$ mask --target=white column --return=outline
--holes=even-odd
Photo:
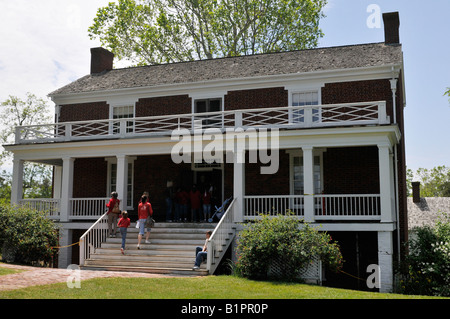
[[[69,157],[65,157],[63,160],[62,174],[61,191],[61,198],[60,217],[60,221],[64,222],[69,221],[70,205],[70,200],[73,196],[73,184],[74,162],[74,158]]]
[[[244,207],[245,185],[245,150],[243,150],[234,152],[233,164],[233,192],[235,200],[234,207],[234,217],[233,215],[234,222],[243,222]]]
[[[303,158],[304,180],[304,220],[307,222],[313,222],[314,220],[314,172],[314,164],[313,147],[309,146],[304,146],[306,147],[302,147],[303,153]]]
[[[393,288],[393,233],[388,231],[378,231],[378,259],[380,275],[380,292],[392,292]]]
[[[23,177],[24,165],[24,161],[15,157],[13,161],[13,172],[11,190],[11,203],[14,204],[19,204],[20,200],[22,199],[23,193]]]
[[[118,193],[118,197],[121,201],[121,208],[122,210],[126,210],[127,204],[127,197],[128,191],[127,187],[128,179],[128,157],[125,155],[117,155],[117,179],[116,192]]]
[[[61,197],[62,179],[62,166],[54,166],[53,188],[53,198],[58,199],[62,198]]]
[[[394,176],[391,176],[391,165],[390,146],[387,144],[378,145],[379,153],[379,168],[380,190],[380,200],[381,218],[381,222],[393,222],[392,202],[391,197],[394,191],[392,187],[393,184],[391,180]]]

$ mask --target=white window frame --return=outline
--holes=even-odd
[[[134,120],[136,112],[136,108],[134,103],[132,104],[126,103],[128,104],[122,104],[110,105],[109,117],[111,121],[110,130],[110,134],[120,134],[120,125],[118,133],[117,130],[116,122],[114,116],[115,110],[117,110],[121,108],[128,108],[132,109],[132,113],[127,113],[133,115],[130,117],[126,117],[132,119],[130,120],[125,121],[127,122],[126,128],[127,134],[131,134],[134,133],[135,122]],[[116,120],[119,121],[120,118]]]
[[[300,148],[300,150],[289,150],[285,151],[289,154],[289,179],[290,191],[290,195],[294,195],[294,159],[295,157],[299,157],[303,158],[303,152]],[[323,153],[327,150],[319,148],[315,148],[313,152],[313,156],[315,157],[319,157],[320,165],[320,188],[319,192],[323,194],[324,188],[323,163]],[[316,185],[314,185],[314,189],[316,193]],[[299,196],[305,194],[298,194]]]
[[[317,93],[318,101],[318,106],[322,105],[322,102],[321,87],[309,87],[305,88],[293,87],[287,87],[288,93],[288,104],[289,106],[293,106],[293,94],[298,94]],[[304,121],[302,122],[294,122],[294,115],[292,109],[289,113],[289,123],[295,124],[304,123]],[[314,123],[318,122],[320,123],[322,119],[321,118],[321,114],[320,107],[318,107],[318,121],[314,121]]]
[[[131,175],[131,183],[130,185],[127,181],[127,189],[131,184],[131,191],[127,191],[128,195],[131,200],[131,205],[128,205],[128,198],[125,206],[127,210],[133,210],[134,208],[133,197],[134,199],[134,162],[136,159],[136,157],[128,157],[128,165],[131,165],[131,171],[132,172],[128,171],[128,178],[130,178],[130,173]],[[112,175],[112,165],[115,164],[117,170],[117,158],[115,157],[109,157],[105,159],[107,162],[107,180],[106,197],[110,197],[112,191],[116,191],[112,189],[112,179],[111,181]]]

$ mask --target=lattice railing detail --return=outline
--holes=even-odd
[[[161,135],[171,135],[173,131],[184,129],[191,131],[208,129],[213,128],[222,130],[237,128],[284,128],[288,129],[295,128],[338,126],[389,124],[389,119],[386,113],[386,102],[369,102],[323,105],[245,109],[203,113],[176,114],[160,116],[114,119],[71,122],[16,127],[16,144],[27,143],[37,143],[59,141],[67,141],[88,139],[109,138]]]

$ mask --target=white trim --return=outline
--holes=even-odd
[[[145,87],[116,89],[90,92],[49,95],[53,102],[60,105],[90,102],[110,101],[107,103],[116,103],[113,101],[129,101],[135,99],[165,96],[183,95],[188,94],[191,96],[200,96],[206,92],[211,92],[215,94],[226,91],[267,88],[283,86],[289,88],[294,80],[305,85],[311,85],[312,82],[319,83],[327,83],[382,79],[392,79],[392,70],[399,70],[403,68],[403,64],[391,64],[389,65],[360,68],[340,69],[299,73],[254,77],[222,79],[188,83],[167,84]]]

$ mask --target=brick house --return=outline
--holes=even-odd
[[[405,106],[404,77],[402,48],[399,42],[399,13],[383,14],[385,29],[385,42],[376,43],[138,67],[113,69],[113,54],[102,48],[91,49],[91,73],[51,93],[55,106],[55,123],[16,128],[16,143],[4,147],[14,153],[12,201],[45,208],[63,226],[61,244],[66,245],[77,242],[82,234],[104,213],[104,205],[111,191],[116,190],[133,219],[140,196],[144,191],[149,191],[157,222],[166,220],[165,194],[168,185],[186,188],[213,184],[218,207],[228,197],[234,198],[227,212],[228,221],[238,230],[242,223],[258,218],[258,213],[278,214],[290,209],[297,216],[331,234],[341,245],[346,262],[344,270],[359,277],[367,277],[366,269],[369,264],[380,265],[381,291],[391,291],[394,280],[393,262],[402,255],[400,247],[407,239],[406,177],[403,110]],[[23,200],[21,187],[24,161],[44,163],[54,167],[53,185],[54,199]],[[244,148],[216,149],[220,159],[212,163],[207,157],[193,158],[212,140],[208,137],[219,132],[225,142],[248,138]],[[192,136],[191,154],[188,161],[176,163],[172,152],[183,140],[173,138],[173,132],[183,130]],[[252,153],[262,146],[251,142],[252,135],[258,143],[265,136],[270,137],[272,151],[266,153],[273,162],[251,161]],[[78,262],[77,249],[68,249],[60,252],[60,268]],[[359,284],[343,275],[326,274],[328,280],[338,286],[354,287]],[[275,162],[276,171],[265,175],[262,170]],[[200,136],[199,149],[195,145],[196,132]],[[243,128],[243,138],[237,128]]]

